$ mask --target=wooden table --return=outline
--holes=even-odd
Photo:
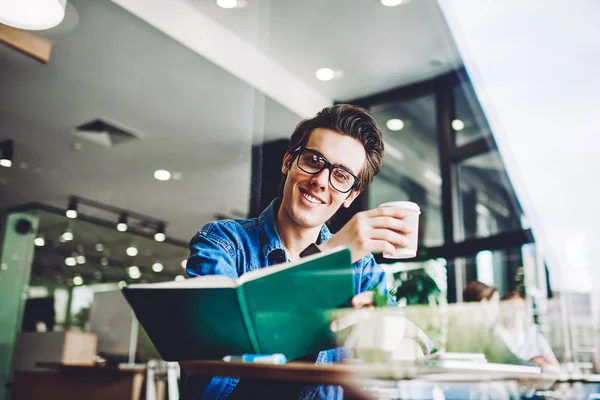
[[[499,381],[517,381],[528,386],[543,388],[550,387],[558,377],[553,374],[544,374],[536,367],[474,362],[463,361],[413,362],[401,362],[382,364],[362,364],[356,363],[318,364],[299,362],[290,362],[283,365],[214,361],[189,361],[179,363],[186,373],[213,376],[237,376],[256,379],[298,382],[309,384],[341,385],[344,389],[345,398],[360,399],[371,398],[363,388],[366,381],[373,380],[399,381],[404,380],[417,380],[433,382],[475,383]]]
[[[40,362],[35,365],[43,369],[36,371],[14,371],[11,395],[11,400],[59,399],[64,400],[79,400],[83,399],[90,400],[137,400],[141,398],[146,369],[145,365],[109,366],[81,365],[68,365],[57,363],[48,363]]]

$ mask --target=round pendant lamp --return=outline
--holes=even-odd
[[[61,23],[65,16],[65,8],[67,0],[0,0],[0,23],[13,27],[26,30],[45,30],[56,26]]]

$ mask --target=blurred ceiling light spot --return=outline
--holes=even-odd
[[[172,175],[172,179],[175,180],[181,180],[182,178],[182,173],[180,172],[173,172]]]
[[[66,217],[72,219],[78,218],[77,217],[78,213],[77,212],[78,204],[76,200],[72,198],[69,201],[68,207],[65,213]]]
[[[100,261],[101,265],[104,267],[108,266],[108,261],[107,257],[102,257]]]
[[[165,227],[162,223],[157,226],[157,229],[154,235],[154,237],[155,241],[160,242],[164,242],[166,238],[165,231]]]
[[[381,0],[381,4],[387,7],[394,7],[402,4],[408,2],[405,0]]]
[[[322,81],[328,81],[332,80],[335,76],[335,72],[332,69],[328,68],[321,68],[316,71],[316,78]]]
[[[104,250],[104,247],[102,243],[96,243],[95,248],[96,251],[101,252]]]
[[[24,170],[26,170],[28,168],[28,164],[25,162],[21,162],[19,165],[20,168]]]
[[[157,262],[152,265],[152,270],[155,272],[160,272],[164,270],[164,267],[162,263],[158,262]]]
[[[118,287],[121,289],[127,286],[127,282],[123,280],[122,280],[118,282]]]
[[[67,230],[61,235],[61,239],[64,241],[69,241],[73,240],[74,237],[72,232],[71,230]]]
[[[177,281],[181,281],[185,280],[185,277],[182,275],[177,275],[174,280]]]
[[[128,227],[127,222],[127,218],[128,218],[126,213],[122,213],[120,216],[119,221],[116,227],[116,228],[119,232],[123,232],[127,231]]]
[[[390,119],[386,122],[386,126],[389,130],[394,131],[399,131],[403,129],[405,124],[404,123],[401,119],[393,118],[394,119]]]
[[[128,269],[128,273],[129,277],[133,279],[137,279],[141,277],[141,273],[140,269],[136,266],[130,266]]]
[[[460,131],[460,130],[464,129],[465,126],[463,121],[459,119],[454,119],[451,124],[453,129],[456,131]]]
[[[441,186],[442,184],[442,178],[437,174],[429,169],[424,170],[424,177],[432,183],[436,185],[437,186]]]
[[[129,256],[133,257],[137,255],[138,253],[138,249],[134,246],[132,245],[126,249],[126,254]]]
[[[34,245],[39,247],[43,247],[45,244],[45,240],[43,236],[41,235],[34,239]]]
[[[83,284],[83,280],[81,276],[78,275],[73,278],[73,284],[78,286]]]
[[[384,142],[384,153],[400,161],[404,159],[404,155],[400,150],[386,142]]]
[[[238,1],[236,0],[216,0],[217,4],[219,7],[228,9],[235,8],[238,6]]]
[[[154,177],[158,180],[162,181],[166,181],[170,179],[171,178],[171,174],[169,171],[165,170],[156,170],[154,173]]]
[[[188,268],[187,267],[187,259],[184,259],[181,263],[181,267],[184,269]]]
[[[2,0],[0,10],[0,23],[20,29],[31,30],[45,30],[56,26],[63,21],[65,14],[65,10],[66,0]]]
[[[75,266],[77,263],[75,257],[68,257],[66,258],[65,259],[65,264],[68,266]]]
[[[78,264],[84,264],[86,263],[86,259],[84,255],[78,255],[76,258],[77,265]]]

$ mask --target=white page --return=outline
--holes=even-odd
[[[266,276],[294,267],[298,265],[317,258],[329,255],[342,250],[344,246],[339,246],[329,251],[315,254],[291,263],[284,263],[273,266],[263,268],[243,274],[240,278],[234,279],[221,275],[209,275],[191,278],[181,281],[172,281],[148,284],[133,284],[127,287],[131,289],[175,289],[198,288],[234,288],[246,282],[259,279]]]

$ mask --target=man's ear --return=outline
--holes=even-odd
[[[283,158],[283,162],[281,171],[282,171],[283,174],[287,174],[288,173],[290,168],[291,168],[292,160],[293,162],[292,155],[288,152],[286,152]]]
[[[351,205],[354,200],[360,193],[361,192],[357,190],[353,190],[344,202],[343,205],[346,209],[347,208]]]

